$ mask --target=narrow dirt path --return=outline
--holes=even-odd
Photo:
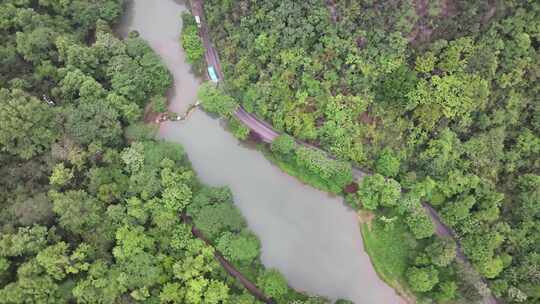
[[[214,254],[215,257],[225,270],[230,275],[237,279],[251,294],[259,300],[265,303],[270,304],[275,304],[272,300],[265,296],[263,292],[252,282],[248,279],[229,262],[225,258],[220,252],[215,249]],[[191,225],[191,230],[193,235],[204,242],[211,247],[215,248],[211,242],[206,238],[200,230],[196,228],[192,222],[192,219],[187,215],[184,212],[181,216],[182,221],[187,224]]]

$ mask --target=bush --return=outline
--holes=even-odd
[[[410,286],[412,290],[419,292],[426,292],[432,290],[435,285],[439,282],[438,271],[433,267],[411,267],[407,272],[407,279]]]
[[[195,23],[194,17],[188,13],[184,13],[182,16],[183,24],[183,28],[182,32],[181,39],[182,46],[186,54],[186,60],[191,64],[198,64],[202,60],[204,53],[204,47],[202,42],[198,34],[198,29]]]
[[[229,127],[235,137],[240,140],[244,140],[247,139],[250,133],[250,129],[237,119],[236,118],[232,118],[229,122]]]
[[[257,278],[257,283],[258,287],[262,289],[263,293],[272,298],[278,299],[284,296],[288,291],[288,286],[286,281],[283,275],[277,270],[272,269],[264,272]]]
[[[400,160],[394,154],[390,149],[384,149],[378,159],[376,163],[376,168],[377,172],[387,177],[392,177],[396,176],[399,171],[400,165]]]
[[[218,241],[216,248],[227,258],[231,261],[236,262],[240,262],[247,263],[251,262],[259,255],[260,251],[260,246],[259,241],[255,235],[248,233],[234,234],[230,232],[224,232]]]
[[[495,257],[495,258],[484,261],[480,263],[478,268],[479,268],[480,273],[487,278],[492,279],[498,276],[503,269],[503,262],[501,258],[499,257]]]
[[[200,101],[203,108],[207,111],[226,117],[231,116],[235,112],[238,107],[238,103],[231,97],[227,95],[219,89],[211,82],[206,82],[200,86],[198,93],[198,97]]]
[[[150,140],[154,138],[157,131],[157,127],[143,123],[136,123],[128,126],[124,131],[124,136],[127,141],[141,141]]]
[[[417,239],[427,238],[433,235],[435,227],[430,217],[426,213],[423,209],[416,209],[406,217],[406,222],[409,227]]]
[[[428,255],[430,257],[431,261],[434,265],[442,267],[447,266],[455,259],[456,255],[456,245],[455,241],[449,238],[443,239],[437,238],[433,243],[426,247],[425,251]]]
[[[167,99],[163,96],[154,96],[152,99],[152,110],[155,112],[159,113],[163,113],[167,111]]]
[[[289,155],[295,149],[296,145],[294,138],[286,134],[282,134],[274,139],[271,144],[271,148],[272,152],[277,153],[283,155]]]
[[[330,185],[332,185],[339,190],[343,189],[346,185],[351,183],[353,179],[351,163],[336,160],[328,158],[324,153],[318,150],[311,148],[300,146],[295,151],[295,160],[298,165],[306,169],[311,173],[319,176]]]
[[[370,176],[366,176],[361,183],[358,193],[359,198],[365,208],[371,210],[376,210],[379,204],[385,207],[390,207],[396,205],[397,202],[401,195],[401,187],[399,183],[392,179],[385,179],[381,174],[375,174]]]

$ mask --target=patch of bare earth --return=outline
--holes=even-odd
[[[159,122],[162,114],[164,113],[158,113],[153,111],[151,102],[145,107],[144,112],[143,119],[146,124],[154,124]]]
[[[338,18],[337,10],[336,9],[335,4],[335,0],[326,0],[325,2],[330,14],[331,21],[335,24],[337,22]]]
[[[376,118],[373,117],[369,115],[368,111],[365,111],[361,113],[358,118],[359,121],[366,125],[371,125],[376,124]]]
[[[428,0],[415,0],[414,3],[416,15],[419,16],[412,30],[409,34],[407,38],[410,43],[414,43],[415,41],[420,40],[421,37],[425,37],[428,31],[428,27],[424,23],[424,18],[427,14],[428,8]]]
[[[494,17],[497,10],[496,3],[493,3],[493,1],[490,1],[489,4],[490,8],[487,12],[482,18],[482,25],[487,25],[491,19],[492,18]]]
[[[361,224],[366,224],[369,230],[371,230],[372,225],[371,227],[372,222],[375,218],[375,214],[373,212],[365,210],[359,210],[357,213],[357,215],[358,219]]]
[[[457,7],[455,1],[456,0],[443,0],[441,4],[441,11],[439,15],[439,17],[451,17],[456,15],[457,13]]]

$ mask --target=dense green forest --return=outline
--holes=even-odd
[[[142,124],[141,119],[146,107],[165,112],[165,93],[171,84],[171,75],[145,41],[134,31],[124,40],[118,39],[111,29],[123,12],[123,0],[70,1],[41,0],[5,0],[0,3],[0,161],[0,303],[257,303],[256,299],[225,271],[213,255],[218,251],[268,296],[280,303],[324,303],[324,299],[306,296],[291,290],[280,272],[265,269],[260,262],[260,242],[248,229],[245,220],[233,203],[232,193],[226,188],[210,188],[199,182],[181,146],[152,139],[155,129]],[[191,225],[180,217],[183,212],[210,242],[206,243],[192,234]]]
[[[357,0],[289,0],[231,1],[205,0],[206,17],[221,58],[225,79],[221,94],[226,93],[247,110],[270,122],[276,129],[331,153],[338,161],[325,160],[313,150],[296,146],[291,138],[282,135],[271,147],[275,158],[290,165],[322,176],[322,181],[311,182],[331,191],[347,182],[345,162],[374,171],[375,175],[365,178],[358,189],[348,189],[347,200],[353,207],[375,211],[377,218],[365,242],[377,269],[403,282],[424,301],[442,302],[456,300],[470,303],[485,293],[482,283],[463,284],[475,275],[454,263],[456,244],[450,240],[435,238],[433,225],[419,203],[428,201],[455,232],[463,251],[497,297],[512,303],[538,303],[540,296],[540,90],[540,3],[536,1],[391,0],[387,1]],[[230,115],[234,102],[216,105],[215,111]],[[217,96],[210,89],[204,89],[202,95]]]

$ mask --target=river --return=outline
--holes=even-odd
[[[168,122],[161,125],[159,136],[164,139],[182,144],[188,154],[193,166],[199,177],[204,183],[217,186],[226,185],[230,187],[234,195],[235,202],[247,220],[249,226],[260,239],[262,246],[262,261],[266,267],[277,268],[285,275],[290,285],[297,290],[328,297],[332,299],[343,298],[352,300],[357,304],[387,304],[403,303],[402,299],[377,276],[363,247],[356,214],[342,203],[342,199],[314,189],[285,174],[272,164],[258,151],[238,141],[223,126],[219,120],[208,115],[200,110],[195,110],[186,122]],[[169,94],[170,109],[180,113],[191,103],[195,102],[197,89],[201,81],[190,72],[190,66],[185,62],[183,52],[179,44],[181,25],[180,13],[187,9],[183,2],[171,0],[129,0],[119,31],[124,35],[131,30],[137,30],[140,34],[162,58],[174,77],[174,85]]]

